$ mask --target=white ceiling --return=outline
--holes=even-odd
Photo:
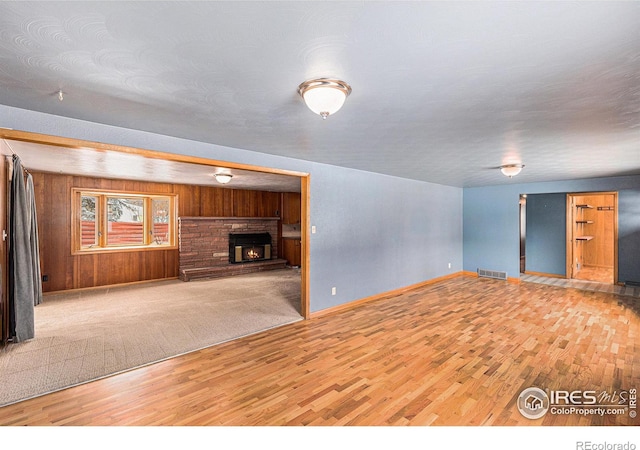
[[[640,1],[458,2],[310,1],[124,2],[1,2],[0,7],[0,104],[234,147],[455,186],[470,186],[640,174]],[[307,109],[295,91],[302,81],[316,77],[336,77],[349,83],[354,89],[341,111],[324,121]],[[503,177],[495,167],[515,162],[526,164],[522,173],[512,180]],[[57,90],[64,91],[64,101],[58,101]]]
[[[32,171],[52,172],[102,178],[150,181],[165,183],[219,187],[225,188],[259,190],[275,192],[301,192],[301,184],[299,176],[252,171],[226,167],[197,164],[149,157],[140,154],[84,148],[80,149],[38,144],[8,139],[3,139],[5,146],[2,151],[5,155],[18,154],[23,166]],[[232,174],[232,181],[226,185],[219,184],[215,178],[215,174]]]

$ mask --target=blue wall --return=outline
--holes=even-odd
[[[566,194],[529,194],[526,200],[526,240],[525,244],[526,266],[527,271],[539,272],[566,276]]]
[[[620,262],[618,272],[619,280],[640,283],[640,189],[629,189],[620,192],[618,198],[618,254]]]
[[[310,240],[310,308],[312,312],[414,284],[462,270],[462,189],[394,177],[205,143],[34,112],[0,105],[0,126],[13,129],[219,160],[310,173],[310,224],[318,228]],[[335,285],[338,295],[331,296],[331,289]]]
[[[318,227],[310,240],[310,308],[312,312],[414,284],[462,270],[475,271],[479,268],[506,271],[510,277],[519,277],[519,194],[619,191],[619,280],[640,280],[640,181],[640,176],[632,176],[558,182],[518,184],[462,189],[299,160],[67,118],[0,105],[0,126],[14,129],[233,162],[311,173],[310,225]],[[337,296],[330,295],[332,286],[337,287]]]
[[[620,281],[640,279],[640,261],[638,250],[640,246],[640,225],[637,213],[640,206],[640,176],[616,177],[541,183],[511,184],[499,186],[472,188],[465,188],[463,195],[463,235],[464,249],[463,266],[465,271],[476,271],[477,268],[506,271],[509,277],[519,277],[519,194],[554,193],[569,193],[611,191],[619,191],[619,209],[618,213],[619,237],[618,269]]]

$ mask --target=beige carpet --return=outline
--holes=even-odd
[[[27,342],[7,345],[0,352],[0,407],[5,405],[86,382],[243,336],[300,320],[300,271],[293,269],[284,269],[226,278],[189,281],[169,280],[134,286],[103,289],[45,296],[44,303],[35,308],[36,338]]]

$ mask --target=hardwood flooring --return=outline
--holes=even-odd
[[[639,419],[624,415],[556,415],[549,413],[536,421],[523,417],[515,406],[519,395],[527,387],[556,390],[590,390],[616,392],[640,387],[640,307],[636,298],[529,283],[514,284],[496,280],[460,276],[346,310],[277,328],[70,389],[0,408],[0,425],[551,425],[639,425]]]
[[[520,281],[525,282],[530,282],[544,284],[558,287],[609,293],[640,298],[640,287],[620,285],[609,283],[600,283],[602,282],[552,277],[547,277],[536,275],[520,273]]]

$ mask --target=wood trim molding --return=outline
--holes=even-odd
[[[619,229],[618,231],[619,223],[619,196],[617,191],[611,193],[614,198],[614,228],[613,232],[614,246],[613,253],[614,251],[613,263],[614,261],[614,267],[613,280],[614,284],[619,282],[618,272],[619,268],[618,266],[619,236]]]
[[[568,278],[566,276],[557,274],[539,272],[531,271],[526,270],[528,271],[525,271],[525,274],[535,276],[547,277],[564,279]]]
[[[367,297],[311,313],[310,318],[314,319],[328,315],[343,312],[347,310],[355,308],[369,302],[389,297],[397,296],[422,287],[456,277],[467,275],[467,272],[457,272],[445,276],[439,277],[421,282],[411,285]],[[474,274],[473,272],[468,272]]]
[[[71,229],[71,256],[105,253],[154,251],[163,250],[178,250],[178,195],[174,193],[162,193],[96,189],[89,189],[72,186],[70,194],[71,215],[70,219]],[[108,245],[107,239],[108,219],[106,213],[106,198],[109,196],[136,197],[145,199],[145,206],[143,238],[144,242],[138,245]],[[152,225],[152,216],[146,212],[151,211],[152,207],[150,199],[159,197],[169,199],[170,205],[171,220],[169,223],[170,237],[168,245],[154,245],[149,235]],[[96,216],[99,220],[97,224],[98,242],[97,246],[90,248],[81,246],[81,194],[95,194],[98,200],[96,207]]]
[[[94,292],[107,291],[110,289],[118,289],[122,288],[143,286],[148,284],[180,279],[177,277],[166,277],[168,278],[153,279],[129,282],[100,286],[96,286],[66,289],[59,291],[53,291],[43,292],[43,297],[54,296],[64,294],[64,295],[76,292]]]
[[[302,172],[258,166],[242,163],[238,163],[160,151],[97,142],[30,132],[0,128],[0,139],[10,139],[20,141],[57,146],[80,150],[85,149],[89,149],[118,152],[139,155],[151,158],[179,162],[183,162],[211,166],[223,166],[232,169],[248,170],[258,172],[302,177],[309,174],[306,172]]]
[[[308,174],[300,177],[301,187],[301,209],[300,213],[301,227],[301,314],[304,319],[310,319],[310,294],[309,290],[310,282],[310,251],[309,253],[310,232],[310,175]]]
[[[574,257],[573,252],[573,209],[572,205],[573,201],[572,193],[567,193],[566,198],[565,225],[566,233],[565,241],[566,255],[565,268],[566,276],[569,280],[574,277],[573,268]]]
[[[295,176],[300,177],[301,189],[301,226],[303,230],[301,237],[302,265],[301,273],[301,314],[305,319],[309,319],[310,303],[309,287],[310,283],[309,231],[310,213],[310,174],[306,172],[278,169],[193,156],[186,155],[97,142],[37,133],[4,128],[0,128],[0,139],[9,139],[71,148],[80,150],[88,148],[99,150],[141,155],[146,157],[178,162],[183,162],[211,166],[223,166],[234,169],[248,170],[257,172]]]
[[[618,276],[618,258],[619,244],[618,240],[619,212],[619,195],[618,191],[588,191],[586,192],[573,192],[567,193],[566,209],[566,278],[571,279],[576,275],[573,271],[574,265],[574,245],[573,229],[574,213],[573,198],[580,196],[592,196],[609,195],[613,196],[614,209],[613,226],[613,284],[619,283]]]

